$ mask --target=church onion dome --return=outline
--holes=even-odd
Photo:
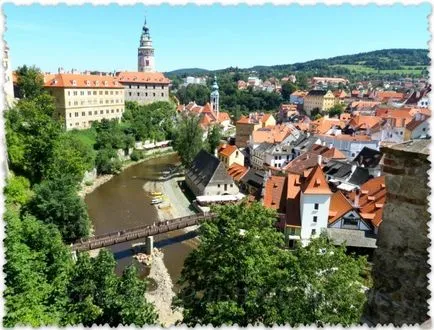
[[[217,83],[217,79],[215,75],[214,80],[214,82],[212,86],[213,91],[214,90],[218,90],[219,88]]]

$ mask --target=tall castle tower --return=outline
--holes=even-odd
[[[219,112],[219,89],[216,76],[214,78],[214,82],[212,86],[212,91],[210,95],[210,99],[213,110],[216,114],[218,120]]]
[[[145,22],[143,27],[140,41],[140,45],[138,49],[138,72],[155,72],[155,67],[154,50],[148,27],[146,25],[146,17]]]

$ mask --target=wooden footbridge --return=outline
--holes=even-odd
[[[100,235],[95,236],[87,239],[82,239],[71,246],[72,251],[76,251],[79,252],[92,250],[138,239],[165,233],[181,229],[195,225],[197,225],[204,221],[211,220],[216,216],[213,214],[205,214],[198,214],[155,223],[152,225],[146,225],[123,230]]]

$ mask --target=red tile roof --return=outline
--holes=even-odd
[[[264,207],[271,208],[277,210],[281,210],[284,206],[284,196],[287,194],[284,194],[285,176],[270,176],[267,181],[264,188]]]
[[[148,83],[165,84],[169,84],[170,80],[165,77],[162,73],[156,72],[120,72],[117,76],[120,82],[129,83],[127,82],[136,83]]]
[[[123,89],[123,86],[119,82],[117,78],[112,76],[89,75],[81,74],[49,74],[44,76],[44,87],[67,88],[104,88]]]
[[[338,191],[333,194],[331,198],[329,212],[329,216],[328,223],[331,224],[347,213],[353,209],[353,204],[344,196],[342,192],[338,190]]]
[[[237,182],[247,173],[248,169],[248,168],[241,165],[237,163],[233,163],[228,169],[228,173],[233,179],[233,180]]]
[[[233,153],[239,149],[234,145],[227,145],[227,144],[220,147],[218,153],[223,156],[228,157]]]
[[[306,179],[305,183],[302,188],[304,194],[330,194],[332,193],[329,187],[323,172],[320,166],[316,165],[312,170],[309,175]]]

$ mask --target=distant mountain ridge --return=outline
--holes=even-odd
[[[428,49],[385,49],[349,55],[343,55],[325,59],[319,59],[303,62],[291,64],[272,65],[270,66],[259,65],[248,68],[238,68],[239,71],[244,72],[255,71],[259,73],[267,73],[283,71],[298,72],[314,72],[317,70],[326,70],[330,71],[330,67],[339,74],[345,75],[346,73],[357,72],[393,72],[398,73],[402,70],[402,73],[420,73],[424,72],[430,64],[430,59],[428,56]],[[198,75],[222,72],[234,70],[236,68],[230,67],[229,68],[217,70],[209,70],[197,68],[189,68],[176,70],[164,73],[169,77],[187,75]]]

